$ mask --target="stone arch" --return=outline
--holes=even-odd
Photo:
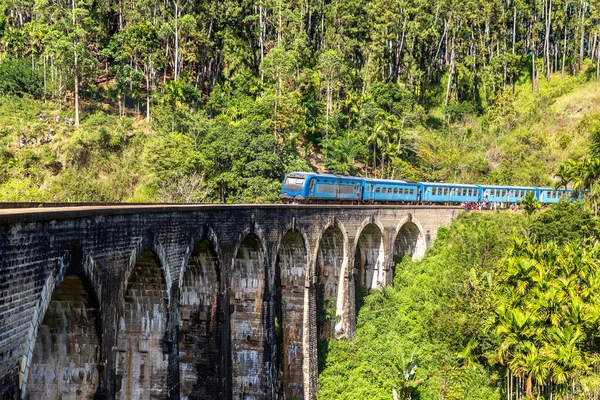
[[[336,221],[332,221],[326,226],[319,239],[316,254],[315,272],[317,284],[316,292],[317,316],[317,334],[319,339],[330,339],[343,334],[345,325],[344,316],[346,289],[344,285],[344,276],[347,272],[348,267],[347,262],[348,247],[347,235],[343,226]]]
[[[288,399],[294,398],[299,399],[303,398],[304,392],[304,378],[303,371],[304,357],[303,336],[304,316],[305,282],[308,262],[305,237],[299,231],[289,230],[281,239],[278,249],[276,262],[275,285],[276,329],[278,357],[277,358],[278,370],[281,377],[280,397]]]
[[[230,302],[233,306],[233,312],[230,317],[231,329],[232,369],[232,392],[234,400],[242,400],[256,398],[262,398],[266,390],[266,370],[263,360],[265,356],[265,313],[263,302],[266,285],[265,260],[265,252],[259,236],[255,233],[249,233],[240,244],[236,252],[231,278]]]
[[[148,230],[137,244],[134,250],[130,254],[128,266],[125,275],[126,279],[123,282],[122,291],[127,288],[129,280],[132,275],[137,263],[145,253],[152,253],[161,270],[162,275],[165,282],[165,289],[167,293],[167,303],[170,307],[171,301],[171,293],[172,283],[171,274],[169,268],[168,259],[166,250],[158,240],[156,240],[154,232]]]
[[[414,260],[419,260],[424,256],[427,245],[425,240],[425,236],[422,225],[410,215],[399,223],[396,229],[393,251],[393,256],[409,255]]]
[[[354,257],[355,313],[358,313],[364,301],[364,297],[369,291],[377,288],[386,283],[386,278],[384,269],[385,265],[385,256],[383,234],[383,230],[375,223],[368,223],[360,232],[356,240],[355,253]]]
[[[219,259],[212,243],[207,239],[203,239],[196,244],[190,255],[181,283],[180,297],[179,301],[180,319],[179,365],[180,377],[181,399],[219,399],[219,359],[217,339],[219,334],[217,317],[220,283],[220,268]]]
[[[84,256],[80,245],[74,245],[64,251],[62,256],[58,258],[57,263],[52,272],[46,279],[39,295],[40,299],[33,313],[32,319],[29,325],[27,337],[23,350],[19,372],[19,398],[24,399],[29,395],[27,390],[30,372],[32,367],[34,351],[37,345],[39,332],[51,303],[53,294],[63,281],[68,274],[76,275],[81,279],[88,293],[91,297],[92,306],[99,306],[99,294],[100,289],[98,283],[94,260],[88,254],[84,262]],[[101,320],[96,317],[97,332],[101,332]]]
[[[355,276],[360,280],[356,283],[369,289],[374,289],[386,283],[385,270],[384,272],[385,260],[385,238],[384,234],[385,230],[383,226],[380,222],[370,218],[362,223],[358,231],[359,232],[355,240],[355,255],[354,260]],[[359,267],[358,271],[355,270]]]
[[[38,399],[52,398],[59,399],[93,399],[99,384],[98,366],[100,347],[100,330],[99,305],[93,289],[85,277],[74,274],[68,274],[53,292],[42,322],[38,329],[28,377],[25,399]]]
[[[117,337],[116,399],[164,399],[168,398],[167,370],[170,347],[166,337],[168,330],[168,307],[169,297],[166,278],[158,255],[150,251],[145,251],[140,254],[128,278],[123,300],[123,310],[121,315]]]

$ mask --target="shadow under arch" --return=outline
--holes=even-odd
[[[220,337],[222,333],[218,317],[218,310],[222,308],[219,294],[221,287],[221,270],[218,256],[212,242],[205,237],[195,245],[187,261],[180,284],[181,289],[179,293],[180,324],[179,361],[181,399],[218,399],[220,395],[219,377],[221,376],[221,368],[219,360]]]
[[[265,320],[266,310],[263,302],[267,284],[266,279],[265,251],[263,243],[257,233],[249,232],[244,238],[236,250],[231,276],[230,293],[230,303],[234,309],[230,319],[232,370],[232,395],[234,400],[242,400],[248,398],[260,398],[267,388],[264,358],[266,357],[265,350],[266,345]]]
[[[275,320],[277,355],[277,370],[281,380],[281,384],[278,389],[279,397],[289,399],[293,398],[302,399],[304,394],[304,349],[303,344],[305,285],[308,266],[308,256],[305,237],[301,232],[289,229],[279,243],[276,260],[274,293],[275,299]]]
[[[344,286],[344,277],[347,272],[348,237],[343,225],[334,219],[325,226],[319,238],[315,252],[316,300],[316,321],[318,349],[317,348],[318,369],[322,371],[327,351],[327,342],[331,339],[343,335],[348,322],[344,320],[344,307],[346,300],[347,290]]]
[[[159,255],[152,251],[146,250],[141,252],[129,274],[126,283],[126,287],[123,297],[123,310],[121,316],[117,335],[116,358],[116,399],[144,398],[163,399],[168,398],[168,355],[170,351],[170,344],[166,337],[168,332],[169,316],[168,308],[169,298],[167,282]]]
[[[354,275],[355,315],[357,316],[364,302],[364,297],[372,290],[386,284],[386,272],[384,271],[385,255],[383,236],[383,230],[378,224],[371,222],[362,228],[356,240],[354,259]]]
[[[70,247],[59,260],[57,267],[47,279],[42,289],[41,299],[34,312],[22,361],[20,375],[20,398],[61,398],[72,393],[78,393],[78,399],[93,399],[95,394],[101,390],[101,375],[100,370],[102,329],[95,266],[90,256],[85,259],[80,246],[76,245]]]
[[[407,255],[416,261],[422,259],[425,254],[427,245],[423,228],[419,222],[410,215],[405,218],[397,225],[394,238],[393,252],[394,262],[400,257]]]

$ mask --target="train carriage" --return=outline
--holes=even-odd
[[[571,199],[571,190],[557,190],[550,188],[538,188],[538,198],[541,203],[548,204],[555,203],[559,202],[561,198],[565,198],[573,200],[575,199]]]
[[[310,202],[314,200],[323,201],[361,201],[362,192],[362,179],[360,178],[329,174],[308,173],[302,172],[289,173],[283,183],[282,192],[279,197],[285,202]]]
[[[436,183],[431,183],[419,182],[421,193],[421,202],[442,203],[453,203],[476,202],[480,201],[480,190],[479,186],[475,185]]]
[[[363,179],[363,201],[368,202],[413,202],[418,201],[419,189],[417,182],[411,181],[392,180],[370,179]]]
[[[480,185],[482,192],[482,197],[481,201],[488,202],[519,203],[525,197],[528,192],[532,193],[534,196],[538,196],[537,188],[533,187],[502,186],[498,185]]]

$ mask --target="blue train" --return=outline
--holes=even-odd
[[[407,180],[388,180],[303,172],[294,172],[287,175],[283,183],[280,198],[287,203],[307,203],[346,202],[355,204],[396,203],[451,204],[487,202],[516,203],[520,202],[528,193],[532,193],[543,204],[557,203],[561,198],[569,198],[573,200],[571,190],[556,190],[551,188],[490,185],[458,184],[419,182]]]

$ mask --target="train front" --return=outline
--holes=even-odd
[[[308,183],[311,173],[301,172],[292,172],[287,175],[282,185],[282,192],[280,196],[284,203],[289,203],[304,202],[309,195]]]

